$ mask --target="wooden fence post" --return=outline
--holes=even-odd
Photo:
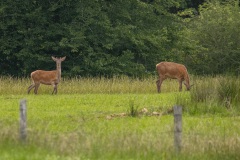
[[[176,151],[179,152],[181,151],[181,143],[182,139],[181,141],[182,133],[182,107],[180,106],[175,106],[173,107],[174,113],[174,146]]]
[[[20,101],[20,140],[22,141],[26,141],[27,135],[27,130],[26,132],[27,126],[27,111],[26,100],[24,99]]]

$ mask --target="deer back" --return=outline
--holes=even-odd
[[[162,62],[156,65],[156,67],[157,71],[159,75],[160,76],[164,76],[166,78],[179,79],[177,78],[182,79],[188,78],[188,75],[186,67],[184,65],[172,62]]]
[[[50,71],[38,70],[37,70],[33,72],[32,71],[31,76],[32,80],[36,83],[40,83],[48,85],[55,84],[59,83],[58,71],[56,70]]]

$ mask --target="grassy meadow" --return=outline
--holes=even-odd
[[[53,88],[52,86],[41,85],[37,96],[32,93],[27,94],[27,89],[31,82],[28,78],[18,79],[20,78],[2,77],[0,79],[0,160],[59,160],[110,159],[185,159],[217,159],[240,159],[240,105],[240,79],[232,77],[191,77],[191,82],[194,86],[190,92],[186,92],[183,85],[183,92],[178,92],[178,82],[175,80],[167,80],[163,82],[162,89],[162,93],[157,94],[155,82],[157,77],[152,77],[140,79],[134,78],[124,77],[102,78],[81,78],[63,79],[59,85],[57,95],[51,95]],[[180,153],[176,153],[174,149],[173,116],[172,107],[177,104],[183,106],[183,118],[182,149]],[[27,99],[27,138],[26,142],[19,141],[19,103],[21,99]]]

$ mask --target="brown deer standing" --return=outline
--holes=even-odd
[[[159,94],[161,91],[161,86],[163,81],[168,78],[173,79],[177,79],[179,83],[179,91],[182,91],[182,82],[185,81],[185,83],[184,83],[188,91],[191,87],[190,85],[189,76],[186,67],[184,65],[172,62],[162,62],[156,65],[156,67],[157,73],[158,71],[159,78],[156,82],[157,86],[157,90]]]
[[[59,58],[52,57],[52,58],[56,63],[56,70],[51,71],[37,70],[31,73],[31,78],[33,82],[33,84],[28,87],[28,94],[30,93],[31,89],[35,88],[34,89],[34,93],[37,94],[40,84],[51,85],[54,87],[52,94],[57,94],[57,86],[60,81],[61,77],[61,62],[65,60],[66,59],[66,55],[65,57]]]

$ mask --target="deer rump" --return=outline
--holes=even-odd
[[[182,82],[185,81],[185,83],[184,83],[188,91],[189,89],[190,91],[189,76],[186,67],[184,65],[172,62],[162,62],[156,65],[156,69],[158,73],[159,77],[160,78],[156,81],[157,87],[158,92],[161,92],[161,86],[163,81],[168,78],[171,79],[177,79],[179,83],[179,91],[183,90],[182,89]]]

